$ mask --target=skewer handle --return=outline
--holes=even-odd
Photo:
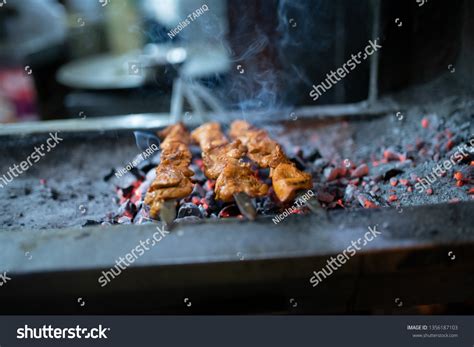
[[[251,198],[246,194],[241,192],[239,193],[234,194],[234,198],[239,209],[242,214],[243,215],[247,218],[252,221],[256,219],[257,215],[256,209],[255,208],[252,203]]]

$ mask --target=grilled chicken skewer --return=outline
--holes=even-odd
[[[261,129],[255,128],[245,121],[239,120],[232,123],[230,131],[230,137],[235,140],[239,140],[248,148],[247,156],[262,168],[270,168],[270,176],[272,179],[272,185],[278,199],[282,202],[288,202],[300,196],[313,187],[312,176],[309,174],[300,170],[288,159],[280,145],[275,141],[271,139],[266,131]],[[316,201],[308,201],[307,205],[313,213],[321,214],[321,208]]]
[[[167,224],[171,224],[176,216],[176,200],[188,196],[193,191],[193,184],[189,178],[195,174],[189,167],[192,155],[188,147],[190,140],[190,135],[182,123],[179,123],[168,127],[159,134],[160,138],[164,139],[160,145],[161,153],[161,160],[156,169],[156,177],[148,189],[144,202],[150,206],[150,215],[155,219],[159,214],[161,220]]]
[[[230,144],[222,131],[219,124],[214,122],[204,124],[192,132],[191,137],[201,147],[204,167],[204,172],[207,178],[216,180],[215,190],[216,194],[216,199],[228,202],[235,200],[239,209],[244,216],[251,220],[256,219],[256,212],[251,202],[250,197],[260,197],[266,195],[269,187],[258,179],[255,172],[250,168],[250,164],[239,161],[245,154],[246,149],[238,139]]]

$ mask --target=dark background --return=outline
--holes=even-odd
[[[371,37],[374,14],[374,2],[366,0],[319,0],[315,1],[259,0],[228,1],[227,16],[229,29],[225,39],[229,49],[231,65],[227,73],[210,76],[201,82],[209,86],[228,108],[245,111],[257,109],[277,109],[283,106],[293,106],[355,102],[367,99],[369,79],[369,64],[367,60],[314,103],[308,95],[312,85],[323,81],[327,73],[338,68],[353,54],[364,48]],[[420,8],[414,0],[392,1],[382,0],[380,30],[383,48],[380,52],[380,75],[378,83],[381,95],[404,89],[411,85],[429,81],[447,71],[448,64],[454,64],[462,49],[462,36],[469,1],[459,0],[451,1],[431,0]],[[67,88],[56,81],[55,74],[60,66],[81,56],[105,52],[109,49],[103,27],[99,24],[93,31],[86,31],[76,27],[70,27],[65,41],[16,60],[7,52],[3,52],[0,66],[29,65],[33,68],[39,114],[41,119],[76,117],[79,111],[84,111],[90,116],[95,116],[150,112],[168,112],[171,93],[171,83],[153,82],[138,88],[122,90],[81,90]],[[144,16],[138,19],[147,29],[147,40],[151,42],[169,42],[166,28]],[[8,39],[8,33],[2,29],[2,24],[14,17],[15,9],[9,9],[8,4],[0,12],[0,41]],[[77,51],[77,42],[85,39],[88,44]],[[240,74],[236,67],[240,63],[245,69],[245,74]],[[400,28],[395,22],[396,17],[403,23]],[[203,17],[203,21],[212,20],[211,16]]]

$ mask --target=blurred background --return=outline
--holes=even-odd
[[[435,78],[463,54],[469,59],[473,50],[466,43],[468,13],[472,6],[463,0],[448,2],[433,0],[421,8],[415,1],[340,0],[241,0],[55,0],[0,0],[0,123],[36,120],[105,116],[139,113],[169,112],[177,78],[194,87],[190,91],[218,101],[225,109],[247,111],[256,109],[277,110],[284,106],[352,103],[368,99],[371,60],[365,62],[315,102],[308,96],[312,85],[324,80],[327,73],[338,68],[354,53],[364,48],[374,33],[379,34],[384,46],[378,58],[378,92],[382,94],[399,90]]]

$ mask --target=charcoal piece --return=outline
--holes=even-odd
[[[215,193],[212,189],[211,191],[207,191],[205,192],[205,196],[206,200],[215,200]]]
[[[381,191],[379,186],[375,184],[370,190],[371,197],[372,196],[377,196],[381,194],[377,192]]]
[[[322,191],[318,191],[316,194],[317,199],[322,202],[326,203],[330,203],[330,202],[334,201],[335,197],[334,195],[328,192]]]
[[[463,167],[459,170],[462,176],[462,181],[469,184],[473,184],[474,182],[474,166],[466,166],[464,167]]]
[[[312,165],[312,172],[316,174],[322,174],[325,167],[326,167],[329,165],[328,161],[322,158],[315,160]]]
[[[145,179],[145,175],[142,171],[135,167],[131,167],[133,168],[129,171],[135,176],[136,179],[141,181]]]
[[[120,188],[122,195],[125,198],[129,198],[133,192],[135,188],[133,185],[131,185],[124,188]]]
[[[301,158],[298,156],[290,158],[290,159],[296,166],[299,170],[304,171],[306,170],[306,165],[302,158]]]
[[[451,139],[452,145],[455,146],[456,146],[462,143],[463,142],[463,138],[458,134],[454,135]]]
[[[211,190],[206,192],[206,196],[205,196],[208,201],[209,201],[213,200],[217,202],[217,200],[215,200],[215,191],[213,190]]]
[[[190,195],[190,197],[196,196],[202,198],[202,197],[206,197],[208,192],[199,184],[195,184],[193,190]]]
[[[347,173],[347,169],[343,167],[326,167],[323,172],[323,173],[325,177],[328,182],[333,181],[341,177],[344,177]]]
[[[422,140],[418,141],[416,143],[416,149],[419,150],[423,148],[426,144],[426,142]]]
[[[384,173],[382,177],[384,181],[387,181],[394,177],[395,177],[403,173],[404,173],[404,171],[399,169],[390,169]]]
[[[270,215],[275,214],[277,213],[279,209],[276,203],[271,199],[267,197],[263,197],[265,198],[260,198],[256,200],[256,204],[257,212],[264,215]]]
[[[207,217],[208,215],[206,208],[205,209],[204,205],[199,205],[198,207],[201,212],[201,213],[203,217]]]
[[[236,217],[240,215],[241,215],[240,211],[237,206],[238,205],[233,204],[225,207],[219,212],[218,217],[219,218],[225,218]]]
[[[321,169],[329,165],[329,163],[326,159],[322,158],[318,158],[320,159],[316,159],[313,163],[313,166],[316,168],[321,168]]]
[[[357,190],[357,188],[353,185],[349,185],[347,186],[346,186],[344,194],[344,200],[347,201],[351,201],[355,198],[354,197]]]
[[[191,163],[189,166],[189,167],[194,173],[194,175],[192,177],[193,181],[203,182],[207,179],[206,178],[204,174],[200,168],[196,165]]]
[[[258,176],[263,180],[265,180],[269,178],[270,172],[270,168],[258,168]]]
[[[177,218],[183,218],[189,216],[193,216],[201,218],[203,218],[203,214],[199,207],[199,206],[196,205],[192,203],[184,203],[179,209],[178,213]]]
[[[208,191],[205,196],[208,206],[208,212],[211,212],[218,213],[223,205],[223,202],[217,201],[215,198],[215,193],[212,191]]]
[[[134,184],[137,180],[131,173],[127,172],[125,174],[116,180],[116,184],[118,188],[122,190],[122,191],[125,196],[126,191],[134,188],[133,186]],[[154,169],[150,172],[154,173]]]
[[[467,156],[463,156],[462,160],[459,161],[459,163],[470,165],[471,162],[474,161],[474,148],[468,146],[467,154],[468,154]]]
[[[59,192],[53,188],[50,191],[51,197],[53,200],[57,200],[59,196]]]
[[[139,206],[137,206],[138,211],[133,219],[133,223],[136,224],[145,224],[150,223],[153,221],[152,220],[149,216],[149,214],[143,203],[140,203]]]
[[[360,178],[368,175],[369,173],[369,169],[368,165],[364,163],[364,164],[359,165],[356,169],[354,169],[351,175],[351,177],[358,178]]]
[[[322,158],[322,157],[318,149],[314,148],[312,150],[308,152],[308,154],[303,157],[305,161],[309,162],[313,162],[318,159]]]
[[[120,217],[121,216],[127,212],[133,215],[133,216],[137,213],[137,209],[136,205],[131,202],[130,199],[129,199],[120,205],[120,206],[117,213]]]
[[[103,179],[106,183],[108,181],[115,175],[116,171],[113,167],[110,172],[106,175],[103,178]]]
[[[254,164],[251,159],[247,157],[244,157],[240,159],[242,161],[240,162]]]
[[[93,220],[86,220],[86,222],[82,224],[83,227],[88,226],[97,225],[102,224],[102,222]]]
[[[146,174],[150,171],[156,168],[156,164],[151,163],[149,160],[144,160],[144,161],[140,163],[137,167],[140,171]]]
[[[201,155],[201,151],[202,152],[200,147],[195,145],[190,145],[189,148],[190,152],[191,151],[193,158],[195,157],[199,157],[200,159]]]
[[[339,183],[345,186],[348,184],[349,184],[349,180],[346,178],[340,178],[339,181]]]
[[[415,160],[417,156],[417,151],[413,150],[407,150],[405,154],[407,159],[411,160]]]

